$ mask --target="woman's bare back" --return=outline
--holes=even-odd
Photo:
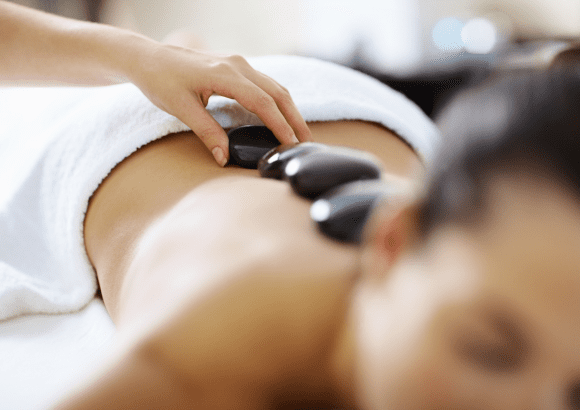
[[[294,194],[285,182],[257,178],[257,171],[233,167],[219,168],[199,140],[189,132],[168,136],[143,148],[118,165],[92,197],[85,223],[86,249],[97,272],[105,305],[119,329],[120,338],[129,353],[110,367],[100,382],[91,385],[66,408],[83,408],[125,390],[126,405],[135,405],[134,398],[152,395],[175,408],[189,408],[193,403],[200,408],[284,408],[285,400],[323,405],[349,404],[352,393],[352,338],[347,330],[349,297],[358,275],[359,248],[334,241],[320,235],[309,218],[310,202]],[[414,152],[394,134],[377,125],[360,122],[310,123],[315,141],[364,149],[382,159],[386,178],[414,179],[420,176],[423,167]],[[146,369],[149,381],[141,380]]]
[[[190,131],[167,136],[140,149],[122,162],[113,170],[92,197],[85,221],[85,242],[88,254],[97,272],[102,294],[110,314],[115,318],[118,291],[123,277],[134,254],[135,247],[139,239],[152,222],[164,215],[187,194],[203,183],[221,177],[236,176],[259,177],[256,171],[235,167],[220,168],[198,139]],[[385,175],[411,179],[416,179],[421,176],[422,166],[417,156],[408,145],[391,132],[378,125],[354,121],[315,123],[309,125],[316,142],[348,146],[373,153],[383,162]]]

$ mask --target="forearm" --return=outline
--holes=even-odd
[[[142,55],[155,48],[156,43],[152,40],[129,31],[108,26],[64,18],[2,1],[0,7],[0,84],[28,85],[67,84],[90,85],[107,85],[128,81],[133,70]]]
[[[69,393],[65,399],[51,407],[55,410],[81,410],[90,409],[113,410],[169,409],[173,410],[186,409],[211,410],[231,409],[242,410],[265,410],[270,409],[264,401],[254,397],[246,391],[230,385],[221,385],[213,386],[192,384],[172,372],[166,365],[142,348],[137,348],[114,361],[106,368]]]
[[[134,351],[113,363],[96,377],[87,381],[87,385],[80,386],[63,401],[54,407],[59,410],[69,410],[97,408],[105,410],[122,409],[145,409],[154,408],[189,409],[191,405],[188,392],[184,388],[174,381],[168,373],[161,370],[156,362],[149,360],[138,352]]]

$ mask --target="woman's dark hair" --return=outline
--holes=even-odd
[[[468,223],[478,221],[484,212],[488,189],[493,175],[515,173],[522,170],[533,171],[535,175],[546,177],[567,188],[580,200],[580,78],[571,67],[559,67],[545,72],[533,72],[529,71],[497,75],[488,83],[463,93],[452,101],[442,112],[437,121],[443,135],[443,147],[433,169],[433,176],[424,201],[418,211],[420,235],[425,237],[438,225],[449,222]]]

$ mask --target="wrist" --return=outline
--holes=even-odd
[[[134,32],[123,30],[118,35],[113,38],[114,46],[114,50],[111,54],[111,68],[118,82],[131,82],[138,85],[142,81],[143,73],[150,70],[155,61],[154,57],[156,52],[160,46],[160,43]]]
[[[97,63],[101,65],[107,78],[111,83],[138,82],[138,73],[149,64],[150,58],[159,43],[153,40],[132,31],[101,25],[93,25],[94,29],[98,32],[93,35],[99,43],[94,54],[99,60]]]
[[[135,72],[150,49],[154,49],[157,43],[153,40],[132,31],[101,24],[71,20],[67,20],[68,24],[63,24],[55,34],[58,38],[53,42],[59,44],[68,44],[68,49],[74,52],[75,57],[68,59],[70,68],[76,69],[79,73],[71,73],[69,77],[74,79],[77,75],[90,82],[91,76],[95,85],[115,84],[132,81]]]

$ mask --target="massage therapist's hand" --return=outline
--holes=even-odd
[[[286,89],[267,76],[255,70],[241,56],[225,56],[162,44],[133,32],[105,25],[73,20],[38,11],[0,0],[0,85],[108,85],[128,81],[134,82],[155,105],[173,115],[190,127],[212,152],[220,166],[227,162],[228,140],[224,131],[205,109],[210,95],[217,94],[237,100],[244,107],[257,115],[282,143],[310,140],[312,135]]]
[[[190,127],[209,149],[218,163],[223,166],[227,162],[228,139],[224,130],[205,109],[210,96],[215,94],[234,99],[251,112],[255,113],[276,136],[281,143],[290,143],[310,140],[312,135],[287,90],[271,78],[253,69],[243,57],[236,55],[222,55],[205,51],[195,50],[163,44],[155,44],[141,56],[140,60],[134,65],[129,77],[155,105],[173,115]]]

